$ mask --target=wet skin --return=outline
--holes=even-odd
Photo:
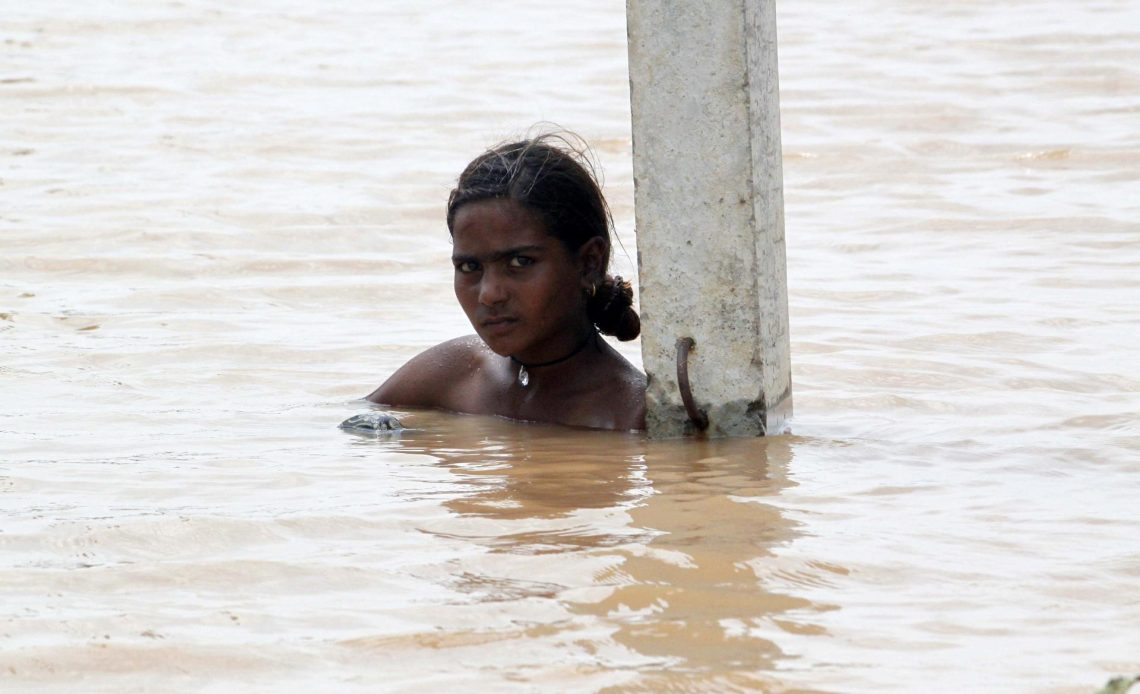
[[[608,429],[644,429],[644,376],[601,338],[592,339],[593,328],[586,314],[586,290],[602,278],[609,241],[597,237],[573,252],[546,231],[540,219],[511,200],[495,199],[469,203],[458,209],[453,222],[455,293],[478,335],[445,342],[413,358],[368,398],[387,405],[431,407],[478,414],[493,414],[517,419]],[[585,340],[588,346],[563,363],[530,369],[530,385],[524,388],[517,383],[518,366],[509,357],[531,364],[557,360],[573,352]]]
[[[487,200],[466,205],[458,210],[454,222],[452,261],[455,267],[454,285],[457,299],[479,336],[496,353],[505,356],[512,355],[523,363],[542,363],[563,357],[573,351],[593,330],[586,316],[584,293],[604,258],[595,243],[573,256],[559,240],[548,234],[538,218],[515,203],[504,200]]]

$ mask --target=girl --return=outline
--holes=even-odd
[[[609,276],[611,215],[585,156],[562,137],[547,135],[532,139],[500,145],[475,158],[461,174],[448,202],[447,223],[453,240],[454,293],[477,334],[445,342],[416,356],[367,397],[371,401],[393,406],[425,407],[592,428],[621,430],[644,429],[646,378],[598,335],[599,331],[624,341],[636,338],[641,324],[633,308],[630,284]]]

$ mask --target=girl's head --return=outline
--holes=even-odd
[[[496,199],[512,201],[535,216],[549,235],[559,240],[572,255],[589,242],[596,238],[604,243],[603,261],[596,277],[590,278],[585,304],[590,319],[600,331],[623,340],[632,340],[640,333],[640,321],[632,306],[632,289],[629,284],[606,274],[612,253],[610,238],[612,218],[588,159],[580,148],[575,148],[567,137],[555,135],[545,135],[536,138],[499,145],[480,155],[465,168],[449,198],[447,213],[448,229],[454,234],[455,215],[465,204]]]

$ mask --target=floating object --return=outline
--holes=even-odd
[[[1101,689],[1096,692],[1096,694],[1126,694],[1134,684],[1140,683],[1140,675],[1133,677],[1117,677],[1112,679]]]
[[[345,420],[339,425],[340,429],[353,432],[368,433],[379,435],[403,431],[405,428],[395,416],[382,412],[369,412],[352,416]]]

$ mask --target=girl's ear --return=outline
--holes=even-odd
[[[582,277],[583,287],[587,289],[600,283],[604,278],[606,261],[609,249],[609,240],[596,235],[584,243],[578,250],[578,259]]]

